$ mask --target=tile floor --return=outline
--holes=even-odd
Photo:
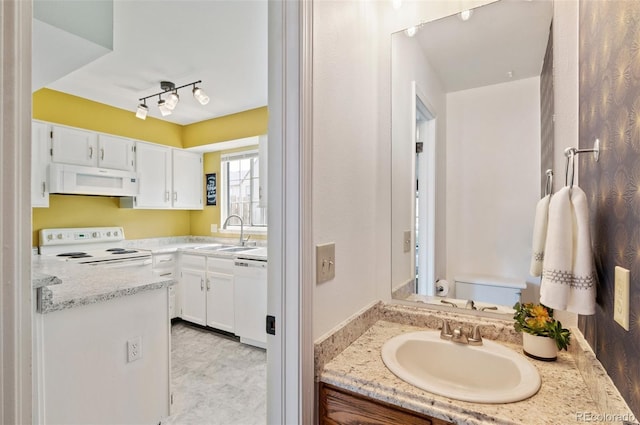
[[[171,376],[174,399],[172,415],[163,421],[161,425],[257,425],[266,423],[266,350],[239,343],[237,340],[189,325],[183,322],[176,322],[172,328]]]

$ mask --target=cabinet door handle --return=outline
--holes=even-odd
[[[211,289],[210,284],[210,279],[207,279],[207,291],[209,291]]]
[[[89,148],[89,159],[92,159],[93,155],[93,148],[91,145]]]
[[[173,200],[176,201],[177,201],[178,197],[177,191],[175,192],[173,192]]]
[[[43,181],[42,184],[42,196],[44,199],[46,192],[46,182]]]
[[[201,278],[201,291],[205,290],[204,289],[204,279]]]
[[[162,263],[174,261],[173,260],[172,258],[168,258],[170,259],[159,260],[159,263]]]
[[[100,155],[101,155],[100,159],[103,160],[104,160],[104,148],[101,148],[101,150]]]

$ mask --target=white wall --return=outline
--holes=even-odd
[[[446,94],[439,79],[415,38],[406,36],[403,32],[393,34],[391,48],[392,114],[391,183],[392,187],[391,226],[392,285],[394,289],[415,277],[415,269],[412,262],[413,250],[405,253],[403,249],[403,232],[415,228],[415,214],[412,208],[412,198],[415,198],[415,173],[412,165],[415,154],[415,137],[412,132],[412,111],[415,107],[416,100],[412,97],[411,82],[415,81],[418,88],[426,97],[430,111],[436,118],[436,188],[446,188],[446,174],[444,165],[446,160]],[[436,277],[444,273],[445,255],[445,236],[443,231],[445,224],[445,214],[444,189],[436,194],[441,196],[441,202],[436,202]],[[425,153],[429,149],[425,145]]]
[[[540,140],[540,101],[539,76],[507,83],[450,93],[447,100],[447,184],[447,217],[448,255],[447,278],[452,281],[459,274],[477,273],[526,280],[529,276],[532,229],[536,204],[539,198]]]

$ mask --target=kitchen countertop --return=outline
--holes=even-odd
[[[39,291],[38,298],[38,313],[47,313],[79,306],[93,304],[124,296],[132,295],[144,291],[165,288],[176,283],[175,280],[154,274],[150,265],[122,268],[97,269],[90,265],[65,262],[53,257],[34,256],[32,260],[33,287]]]
[[[520,402],[501,404],[482,404],[459,401],[425,391],[411,385],[397,377],[384,365],[380,352],[382,345],[389,339],[402,333],[425,330],[425,328],[379,320],[343,351],[326,364],[320,376],[320,381],[331,385],[428,415],[458,424],[481,424],[485,423],[519,425],[553,424],[562,425],[584,423],[578,416],[580,413],[596,415],[597,411],[595,403],[590,397],[588,388],[581,375],[572,356],[565,351],[560,352],[556,362],[544,362],[531,360],[538,370],[542,380],[542,386],[537,394]],[[506,346],[521,353],[520,345],[500,342]]]

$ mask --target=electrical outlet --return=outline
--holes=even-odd
[[[142,342],[141,337],[137,337],[132,339],[127,342],[127,358],[128,362],[132,362],[138,360],[142,358]]]
[[[210,232],[212,233],[216,233],[218,230],[218,225],[216,224],[211,224],[210,227]]]
[[[616,266],[615,269],[615,279],[614,302],[614,320],[622,326],[625,330],[629,331],[629,290],[630,274],[629,270]]]
[[[335,276],[335,243],[327,243],[316,246],[316,279],[317,283],[325,282],[334,278]]]

